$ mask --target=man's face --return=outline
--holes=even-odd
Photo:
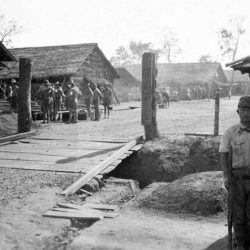
[[[244,107],[239,107],[238,112],[241,122],[250,122],[250,107],[246,106],[242,106]]]

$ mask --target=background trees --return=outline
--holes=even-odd
[[[6,45],[7,47],[11,46],[12,42],[12,37],[17,34],[21,32],[22,30],[22,26],[19,26],[15,20],[8,20],[4,14],[0,14],[0,41]]]

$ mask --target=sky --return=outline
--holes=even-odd
[[[18,25],[23,27],[22,32],[12,38],[13,42],[12,47],[28,47],[86,43],[97,43],[108,59],[111,57],[119,46],[128,46],[130,40],[140,42],[151,42],[156,48],[161,46],[164,36],[164,31],[167,27],[176,33],[179,39],[182,52],[175,60],[175,62],[197,62],[202,55],[208,54],[223,64],[227,62],[222,59],[219,54],[218,43],[218,31],[223,27],[227,27],[230,18],[241,16],[245,16],[244,26],[250,28],[250,18],[248,15],[250,7],[250,0],[244,0],[129,0],[36,0],[0,0],[0,14],[4,14],[7,19],[16,21]],[[246,28],[246,32],[242,38],[238,54],[236,59],[250,54],[250,32]]]

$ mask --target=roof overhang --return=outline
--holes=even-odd
[[[9,62],[13,61],[17,61],[16,59],[3,44],[4,43],[0,42],[0,61]]]
[[[250,56],[248,56],[243,58],[242,58],[232,62],[226,64],[225,66],[228,67],[232,68],[234,70],[238,70],[243,74],[247,73],[250,74]]]

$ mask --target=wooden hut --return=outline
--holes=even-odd
[[[190,95],[192,89],[196,86],[204,87],[206,90],[206,97],[213,97],[215,90],[218,86],[222,88],[222,96],[225,96],[227,93],[227,86],[228,88],[227,80],[220,63],[168,63],[166,64],[157,64],[157,81],[158,87],[162,88],[169,89],[170,95],[174,92],[178,91],[180,99],[190,99],[189,95]],[[141,80],[141,65],[128,65],[126,67],[130,73],[140,80]]]
[[[108,81],[112,86],[114,79],[119,77],[116,71],[107,59],[96,43],[87,43],[85,44],[65,45],[57,46],[35,47],[17,48],[9,50],[17,59],[22,57],[31,59],[33,64],[32,69],[32,98],[34,98],[36,92],[45,79],[47,79],[54,84],[57,81],[64,85],[73,79],[83,92],[87,82],[96,83],[99,85]],[[18,81],[19,73],[19,67],[18,62],[9,62],[7,64],[10,69],[10,73],[7,75],[0,75],[0,78],[8,80],[6,79],[16,78]]]
[[[137,101],[141,99],[141,82],[134,77],[128,70],[122,67],[118,67],[120,68],[116,68],[116,70],[120,78],[119,79],[115,79],[114,83],[114,87],[117,92],[118,92],[119,100],[122,101],[129,101],[134,100],[132,101]]]

